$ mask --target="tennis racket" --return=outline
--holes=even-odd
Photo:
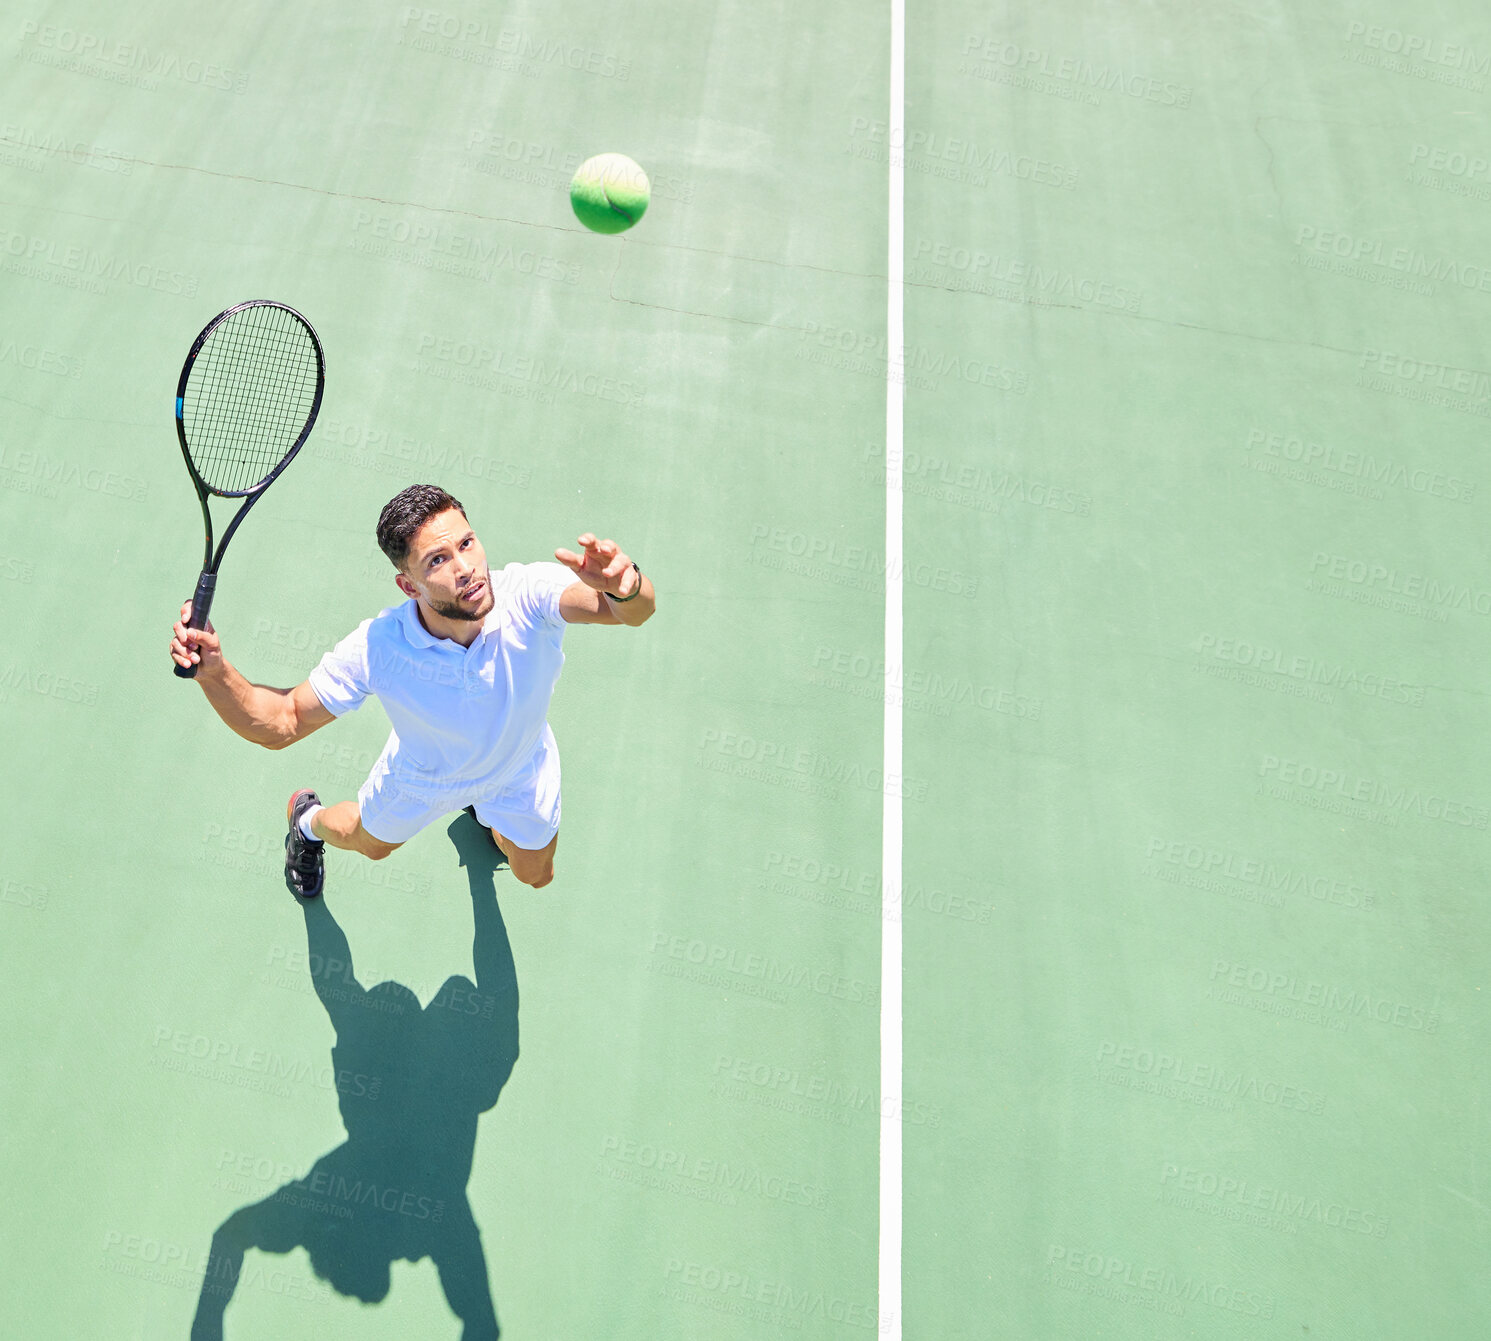
[[[315,331],[301,314],[279,302],[252,299],[229,308],[213,319],[193,343],[182,370],[175,403],[176,428],[184,457],[200,500],[206,533],[204,561],[192,602],[188,628],[206,627],[220,565],[230,540],[247,513],[300,450],[309,435],[320,408],[324,386],[324,353]],[[214,550],[214,531],[208,496],[245,499]],[[195,678],[197,665],[173,667],[178,678]]]

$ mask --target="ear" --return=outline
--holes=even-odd
[[[395,582],[401,592],[408,597],[416,597],[418,593],[413,583],[407,576],[402,573],[396,573],[395,578]]]

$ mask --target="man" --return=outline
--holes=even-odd
[[[556,549],[557,563],[509,563],[495,576],[458,500],[437,486],[416,484],[388,502],[378,521],[377,543],[396,568],[395,583],[408,599],[364,622],[326,655],[303,683],[289,690],[251,684],[224,658],[215,629],[187,629],[188,604],[174,627],[170,651],[178,665],[198,665],[197,682],[220,717],[236,734],[273,750],[289,746],[375,694],[387,712],[394,730],[356,799],[325,807],[309,788],[294,792],[287,808],[286,881],[297,898],[315,898],[323,888],[325,843],[381,861],[436,818],[467,806],[490,832],[517,879],[537,889],[551,882],[560,816],[559,756],[546,712],[562,666],[564,626],[573,623],[640,625],[654,613],[655,592],[636,564],[611,541],[580,535],[581,553]]]

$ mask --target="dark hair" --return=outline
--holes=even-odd
[[[402,568],[413,536],[428,519],[442,512],[453,509],[465,514],[464,505],[441,487],[433,485],[413,485],[403,490],[386,504],[380,515],[376,532],[378,545],[396,568]]]

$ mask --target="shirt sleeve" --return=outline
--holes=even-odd
[[[357,708],[372,691],[368,651],[368,630],[372,620],[366,620],[324,655],[308,677],[312,689],[325,707],[338,717]]]
[[[515,600],[525,619],[532,625],[547,624],[563,628],[564,622],[559,607],[560,597],[565,589],[578,580],[569,568],[553,561],[517,565],[519,569],[514,587]]]

